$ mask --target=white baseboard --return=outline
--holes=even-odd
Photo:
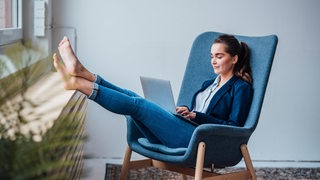
[[[320,168],[320,161],[295,161],[289,160],[285,161],[275,160],[253,160],[252,162],[254,167],[257,168],[301,168]],[[118,157],[116,158],[107,158],[104,160],[108,163],[113,164],[117,164],[121,165],[123,161],[123,159]],[[235,167],[245,167],[245,165],[244,161],[240,161]],[[132,157],[133,160],[139,159],[143,159],[145,157],[139,156],[141,157],[133,156]]]
[[[284,161],[272,160],[274,161],[266,160],[252,160],[253,166],[256,168],[269,168],[267,167],[274,168],[320,168],[320,161],[294,161],[290,160]],[[245,165],[244,161],[242,161],[235,167],[245,167]]]

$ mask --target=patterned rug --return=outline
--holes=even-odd
[[[299,179],[307,180],[320,179],[320,168],[255,168],[256,174],[259,180],[272,180],[277,179],[282,180],[286,179],[293,180]],[[146,168],[135,170],[130,170],[128,174],[127,179],[134,180],[176,180],[181,179],[181,174],[165,170],[157,169],[159,168],[149,167],[151,168]],[[118,180],[120,175],[121,165],[106,164],[106,169],[105,180]],[[242,168],[227,168],[225,169],[217,170],[217,173],[224,173],[236,171],[244,169]],[[187,179],[190,180],[194,179],[193,177],[187,176]]]

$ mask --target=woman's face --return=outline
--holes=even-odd
[[[214,43],[211,48],[211,63],[216,74],[220,74],[222,76],[231,76],[233,73],[234,64],[236,64],[238,57],[237,55],[233,56],[226,52],[226,45],[221,43]]]

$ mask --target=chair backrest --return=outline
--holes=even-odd
[[[251,64],[253,80],[253,88],[254,92],[252,104],[244,127],[253,130],[256,128],[260,114],[261,109],[271,68],[278,40],[276,35],[263,36],[257,37],[242,36],[234,35],[238,40],[247,43],[250,49]],[[178,99],[178,105],[188,105],[190,108],[192,97],[194,94],[201,86],[204,81],[210,79],[215,78],[217,75],[213,71],[211,64],[210,50],[213,42],[221,33],[215,32],[206,32],[199,35],[195,40],[192,46],[181,87]]]

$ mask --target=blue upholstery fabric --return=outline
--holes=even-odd
[[[205,167],[214,164],[220,166],[234,166],[242,159],[242,155],[240,149],[241,144],[247,144],[250,137],[257,125],[271,68],[278,40],[276,35],[263,36],[259,37],[236,36],[237,39],[247,43],[251,51],[251,65],[253,76],[253,86],[254,92],[252,104],[244,127],[237,127],[214,124],[204,124],[197,127],[192,137],[188,147],[184,154],[179,154],[169,153],[173,150],[163,148],[160,152],[158,148],[155,152],[151,147],[152,143],[147,146],[141,144],[137,140],[143,136],[136,127],[130,116],[126,116],[127,120],[127,138],[128,144],[132,150],[144,156],[163,161],[191,167],[195,167],[197,147],[199,142],[206,142]],[[186,105],[190,106],[192,96],[201,86],[204,81],[216,77],[210,64],[210,49],[213,42],[221,33],[213,32],[205,32],[196,38],[192,46],[185,72],[179,96],[177,105]]]
[[[147,138],[139,138],[138,141],[142,146],[153,151],[154,151],[165,154],[172,155],[182,155],[186,152],[187,148],[170,148],[164,145],[160,144],[154,144],[149,142]]]

